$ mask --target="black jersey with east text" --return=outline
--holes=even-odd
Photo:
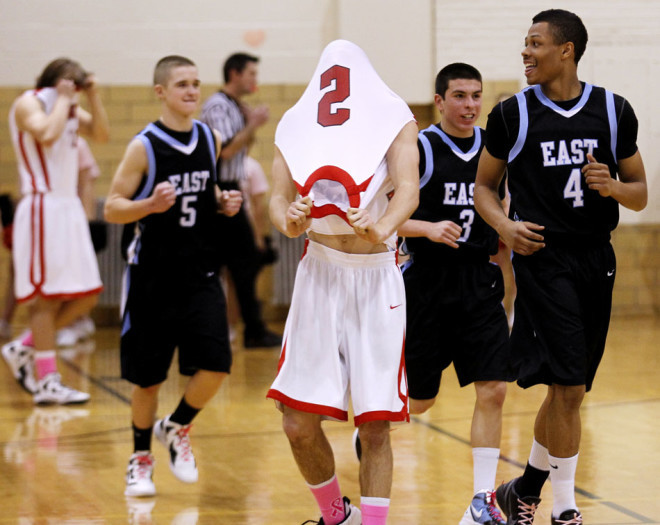
[[[152,269],[156,272],[160,270],[190,270],[191,274],[214,271],[216,251],[214,239],[214,218],[217,212],[215,192],[216,178],[216,148],[213,134],[208,126],[198,121],[194,121],[191,133],[171,131],[159,122],[149,124],[138,136],[146,148],[148,159],[148,169],[133,200],[149,198],[157,184],[168,180],[175,188],[177,197],[174,206],[162,213],[153,213],[139,220],[135,227],[135,234],[128,250],[128,262]],[[171,275],[176,280],[178,275]]]
[[[617,178],[617,159],[630,158],[637,150],[637,120],[631,107],[625,99],[599,87],[584,83],[582,93],[577,99],[563,102],[555,102],[547,98],[538,85],[530,87],[496,106],[489,116],[487,130],[487,149],[495,158],[506,160],[511,201],[510,216],[517,220],[529,221],[545,226],[545,234],[609,238],[609,233],[617,226],[619,215],[618,202],[610,197],[601,197],[597,191],[588,188],[581,170],[587,162],[587,152],[592,153],[597,161],[608,165],[613,178]]]
[[[458,138],[447,135],[438,125],[433,125],[418,134],[418,147],[420,151],[420,187],[419,206],[410,219],[432,222],[448,220],[462,226],[462,234],[458,241],[460,247],[456,249],[440,243],[434,242],[425,237],[406,237],[406,247],[416,262],[432,260],[441,264],[457,260],[486,261],[489,255],[497,252],[497,234],[476,212],[473,199],[476,174],[480,154],[483,147],[483,130],[475,126],[473,138]]]

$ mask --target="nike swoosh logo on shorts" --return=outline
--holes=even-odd
[[[608,271],[607,274],[608,277],[614,275],[615,271],[616,270],[610,270],[612,271]]]
[[[398,307],[402,305],[400,304],[396,305],[390,305],[389,308],[392,309],[398,308]]]

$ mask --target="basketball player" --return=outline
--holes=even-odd
[[[74,404],[89,401],[89,395],[62,385],[56,362],[56,330],[65,326],[80,316],[88,313],[97,301],[102,285],[85,212],[77,193],[78,173],[78,132],[104,142],[108,137],[108,121],[98,90],[95,76],[85,71],[79,63],[67,58],[59,58],[48,64],[39,77],[35,88],[19,96],[10,110],[9,123],[20,175],[22,198],[17,207],[13,227],[13,258],[15,277],[14,285],[17,302],[29,302],[29,334],[2,347],[2,354],[17,380],[33,396],[35,404]],[[89,112],[79,106],[80,93],[84,93],[90,108]]]
[[[401,274],[396,263],[396,230],[416,208],[418,202],[416,124],[408,106],[382,82],[361,49],[348,41],[337,40],[326,47],[310,83],[300,100],[285,114],[277,128],[270,216],[274,225],[287,236],[296,237],[307,231],[306,249],[298,269],[276,378],[268,394],[283,412],[283,425],[298,467],[316,499],[325,525],[345,524],[381,525],[387,522],[393,463],[389,433],[390,421],[409,421],[403,353],[405,322],[405,295]],[[352,397],[355,424],[360,430],[363,454],[360,466],[361,510],[342,497],[335,471],[333,452],[321,426],[322,419],[348,420],[348,395]]]
[[[406,358],[411,414],[420,414],[432,407],[438,394],[443,370],[453,362],[461,387],[473,383],[476,391],[471,437],[474,466],[473,498],[459,525],[503,525],[504,521],[494,503],[495,480],[500,448],[502,408],[506,393],[506,381],[511,379],[509,371],[509,329],[502,301],[504,294],[503,277],[499,267],[489,262],[489,256],[497,252],[498,235],[474,210],[473,193],[479,155],[483,147],[482,130],[474,125],[481,113],[482,82],[479,70],[467,64],[453,63],[440,70],[435,81],[435,104],[441,114],[441,121],[420,132],[418,138],[420,157],[420,206],[399,230],[399,235],[406,237],[405,245],[411,257],[403,268],[407,305]]]
[[[231,357],[226,320],[225,300],[218,281],[214,243],[214,220],[218,209],[215,167],[221,141],[219,134],[193,118],[200,101],[200,82],[195,64],[182,56],[166,56],[157,63],[154,73],[155,92],[161,103],[161,117],[150,124],[130,143],[114,177],[105,207],[105,219],[110,222],[126,224],[136,222],[135,235],[129,249],[121,339],[121,376],[133,384],[132,411],[134,451],[128,463],[125,494],[129,496],[150,496],[156,494],[152,478],[154,462],[151,452],[152,431],[169,452],[171,470],[179,480],[190,483],[198,481],[198,473],[189,438],[192,420],[214,395],[229,372]],[[158,391],[165,380],[174,354],[178,346],[179,370],[184,375],[192,376],[175,411],[154,423],[158,402]],[[237,213],[242,201],[239,191],[222,192],[220,199],[222,212],[229,215]]]
[[[496,106],[489,116],[486,147],[480,159],[475,191],[475,208],[515,252],[513,261],[518,290],[511,341],[513,360],[519,371],[518,384],[524,388],[537,384],[547,384],[547,395],[536,416],[532,449],[524,474],[496,489],[497,500],[510,524],[532,524],[541,490],[549,472],[553,491],[552,524],[582,524],[582,517],[575,500],[574,485],[580,439],[580,405],[591,386],[604,349],[609,322],[616,264],[609,233],[618,225],[619,204],[633,210],[642,210],[648,201],[644,166],[636,144],[638,123],[630,104],[622,97],[579,80],[576,67],[587,45],[587,32],[580,18],[571,12],[553,9],[536,14],[526,37],[522,56],[529,88]],[[497,193],[505,167],[508,171],[511,200],[510,219],[505,216]]]

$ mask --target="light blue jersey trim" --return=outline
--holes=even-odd
[[[565,118],[570,118],[580,111],[587,103],[593,87],[591,84],[585,83],[582,95],[573,108],[566,110],[560,107],[546,96],[543,92],[540,85],[534,85],[532,88],[539,101],[544,105]]]
[[[184,154],[188,155],[194,151],[197,146],[199,135],[198,127],[193,123],[193,127],[191,137],[188,144],[184,144],[172,137],[153,123],[148,124],[142,133],[150,132],[171,147]]]
[[[434,164],[432,150],[430,143],[427,137],[421,132],[417,135],[422,145],[425,157],[425,170],[420,180],[420,189],[426,185],[430,179],[433,172]]]
[[[475,137],[474,144],[468,152],[463,152],[442,129],[438,128],[435,124],[424,130],[437,134],[443,141],[451,149],[454,154],[466,162],[470,161],[475,155],[477,155],[481,146],[481,131],[479,127],[474,126],[474,135]]]
[[[610,130],[610,146],[614,160],[618,163],[617,151],[618,122],[617,124],[614,99],[614,95],[610,90],[605,90],[607,112]]]
[[[512,149],[510,150],[508,158],[508,163],[511,163],[515,159],[522,149],[525,142],[529,124],[528,112],[526,103],[525,92],[531,88],[527,88],[515,95],[518,104],[519,114],[519,127],[517,139]]]
[[[145,148],[148,160],[147,175],[147,179],[145,185],[142,190],[133,200],[140,200],[144,199],[150,195],[153,189],[156,175],[156,162],[153,147],[150,140],[145,136],[144,131],[137,136],[137,137],[143,144]]]

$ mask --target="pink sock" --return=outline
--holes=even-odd
[[[329,480],[318,485],[308,485],[314,496],[321,511],[323,520],[326,525],[335,525],[341,523],[345,516],[344,505],[338,481],[335,474]]]
[[[360,507],[362,515],[362,525],[385,525],[387,521],[387,517],[389,509],[389,504],[390,500],[386,498],[362,497]]]
[[[24,346],[34,347],[34,343],[32,333],[31,331],[28,331],[21,341],[21,344]]]
[[[57,372],[56,359],[56,352],[52,350],[45,351],[35,351],[34,358],[37,380],[41,380],[48,374]]]

